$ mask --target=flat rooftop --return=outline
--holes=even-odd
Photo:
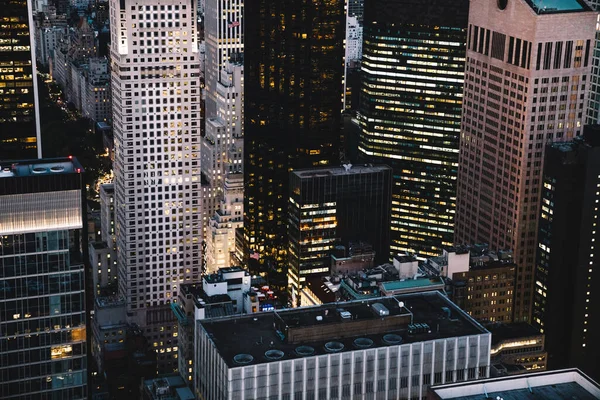
[[[536,13],[540,14],[555,13],[570,12],[587,11],[591,11],[591,9],[584,1],[580,0],[526,0],[527,3],[533,8]]]
[[[42,175],[52,175],[63,174],[82,173],[84,170],[75,157],[67,157],[63,158],[40,159],[28,160],[0,162],[0,178],[20,177]]]
[[[221,356],[231,368],[242,365],[233,358],[244,354],[245,360],[244,365],[259,364],[269,362],[265,352],[275,350],[279,352],[281,357],[276,360],[301,358],[299,352],[305,355],[318,355],[330,353],[325,346],[334,341],[338,347],[337,352],[353,351],[358,348],[373,348],[445,338],[483,334],[488,334],[488,331],[466,314],[439,292],[431,292],[394,296],[348,302],[326,304],[322,306],[283,310],[208,320],[202,320],[195,322],[208,334]],[[426,329],[417,334],[414,330],[409,333],[410,323],[415,324],[429,324],[431,333]],[[378,314],[371,306],[377,302],[388,310],[389,315]],[[383,338],[389,334],[394,334],[396,339],[393,343]],[[368,343],[367,347],[360,347],[357,343]],[[446,313],[449,309],[451,314],[449,319]],[[343,318],[342,313],[348,313]]]
[[[345,166],[333,167],[322,167],[302,169],[292,171],[293,174],[303,179],[326,176],[334,176],[380,172],[390,170],[390,167],[383,165],[361,164],[355,165],[345,164],[351,166],[347,169]]]
[[[383,282],[381,284],[384,290],[389,291],[402,290],[406,290],[416,288],[428,288],[432,287],[437,288],[439,287],[443,289],[445,285],[441,277],[420,277],[416,279],[409,279],[393,281]]]
[[[449,399],[471,400],[494,399],[501,398],[505,400],[536,400],[559,399],[594,400],[600,399],[600,389],[599,385],[577,369],[568,369],[536,373],[531,373],[523,375],[489,379],[430,387],[429,392],[434,395],[428,398],[444,400]]]

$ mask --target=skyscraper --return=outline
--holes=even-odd
[[[460,119],[463,85],[466,33],[469,2],[465,0],[449,3],[442,0],[374,0],[365,4],[365,16],[361,95],[358,118],[360,122],[359,154],[372,162],[382,162],[394,167],[394,182],[392,208],[392,253],[412,251],[421,256],[433,256],[439,254],[442,248],[452,244],[458,158]]]
[[[198,279],[201,259],[200,176],[200,111],[199,58],[196,34],[196,0],[145,0],[137,3],[111,0],[111,40],[113,115],[115,144],[115,209],[119,291],[127,301],[128,322],[137,323],[149,340],[159,350],[159,370],[170,371],[175,368],[176,324],[168,304],[177,298],[179,284]]]
[[[11,0],[2,3],[2,16],[0,16],[0,86],[0,160],[23,159],[41,157],[41,143],[39,115],[39,103],[37,85],[34,40],[33,34],[35,29],[30,0]]]
[[[206,99],[205,104],[205,115],[209,118],[217,115],[217,85],[221,77],[221,71],[226,65],[228,61],[241,62],[244,49],[244,0],[205,0],[204,31],[206,47],[205,80]]]
[[[0,398],[13,400],[66,398],[71,399],[87,399],[87,365],[85,263],[87,252],[87,226],[85,219],[83,170],[77,160],[64,158],[0,163],[0,284]]]
[[[546,335],[546,346],[549,356],[549,367],[553,369],[571,367],[578,367],[597,381],[600,377],[596,362],[600,356],[600,344],[597,340],[600,329],[600,322],[597,317],[600,305],[598,258],[595,254],[599,214],[598,203],[600,196],[600,128],[585,127],[585,140],[580,137],[568,143],[556,143],[546,148],[541,196],[542,200],[540,216],[532,323]]]
[[[459,165],[455,235],[455,243],[488,243],[492,249],[513,249],[515,262],[518,266],[515,292],[514,321],[528,321],[531,311],[538,222],[544,152],[546,142],[570,140],[582,132],[589,90],[592,48],[595,36],[596,15],[583,1],[575,0],[551,3],[521,0],[500,0],[496,2],[472,2],[470,9]]]
[[[243,197],[244,193],[243,170],[243,151],[244,131],[243,126],[244,104],[243,92],[244,76],[243,66],[238,63],[227,62],[220,72],[220,79],[213,88],[216,92],[216,114],[207,118],[205,125],[205,133],[202,139],[201,156],[203,192],[202,206],[203,230],[206,247],[206,268],[213,272],[219,268],[231,266],[230,254],[235,248],[235,230],[243,225]]]
[[[346,164],[345,167],[315,168],[296,170],[291,173],[290,180],[288,233],[289,242],[288,283],[293,305],[298,305],[300,289],[311,275],[327,274],[330,269],[332,253],[336,245],[347,245],[351,241],[363,241],[373,246],[377,263],[386,263],[389,258],[389,234],[391,195],[391,169],[386,166],[353,166]]]
[[[293,169],[331,164],[339,160],[339,151],[342,98],[342,89],[345,25],[344,1],[338,0],[323,2],[260,0],[245,10],[245,44],[250,51],[245,53],[245,155],[244,170],[245,174],[244,231],[247,256],[251,250],[257,252],[261,262],[280,272],[279,277],[285,277],[286,246],[286,225],[289,171]]]

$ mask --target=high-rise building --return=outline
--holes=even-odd
[[[335,246],[353,241],[363,241],[372,245],[375,252],[376,261],[380,264],[386,262],[389,254],[389,233],[391,194],[391,169],[386,166],[352,166],[348,164],[342,167],[302,169],[291,172],[290,179],[288,222],[288,287],[293,305],[300,305],[300,292],[307,278],[312,275],[322,275],[330,272],[331,258]]]
[[[176,299],[180,284],[198,279],[201,259],[200,176],[200,110],[199,63],[196,30],[196,0],[143,0],[137,3],[112,0],[110,6],[113,123],[115,143],[115,215],[119,292],[126,299],[129,322],[136,323],[159,352],[159,370],[172,372],[177,366],[172,349],[176,346],[176,323],[168,304]]]
[[[344,61],[345,13],[343,0],[314,3],[297,0],[283,2],[276,0],[260,0],[245,10],[245,45],[252,50],[244,55],[245,75],[245,155],[244,170],[245,174],[244,223],[245,258],[253,251],[260,258],[261,268],[271,268],[273,276],[278,275],[284,282],[287,244],[286,227],[289,187],[289,170],[333,164],[339,160]]]
[[[229,61],[236,62],[242,62],[244,47],[244,0],[206,0],[204,14],[204,33],[206,48],[205,73],[205,89],[206,93],[205,108],[205,115],[209,118],[217,115],[217,86],[221,77],[221,71]]]
[[[195,369],[194,388],[201,398],[209,400],[226,398],[239,399],[276,398],[289,399],[314,398],[323,399],[422,399],[430,385],[489,377],[490,348],[491,334],[438,291],[415,294],[331,304],[307,308],[229,317],[196,322],[195,365],[204,367]]]
[[[14,160],[41,157],[41,139],[39,115],[39,101],[38,96],[34,33],[35,29],[32,12],[32,2],[27,0],[12,0],[2,3],[2,16],[0,17],[2,34],[0,41],[0,160]]]
[[[598,203],[600,195],[600,128],[585,127],[585,136],[589,141],[579,138],[567,143],[556,143],[547,147],[545,156],[538,241],[538,255],[535,273],[535,290],[532,323],[545,334],[550,368],[577,367],[595,379],[600,379],[600,372],[597,367],[597,360],[600,355],[600,344],[596,342],[600,331],[600,322],[595,317],[600,305],[598,258],[595,254],[599,216]]]
[[[374,0],[365,4],[364,46],[361,68],[362,76],[361,95],[358,118],[361,128],[358,145],[360,156],[372,162],[381,162],[390,165],[395,173],[392,202],[391,253],[413,252],[422,257],[438,255],[443,247],[453,244],[453,223],[455,209],[461,110],[469,2],[465,0],[449,3],[442,0]]]
[[[85,187],[82,168],[76,159],[64,158],[12,162],[0,164],[0,299],[0,398],[13,400],[66,398],[71,399],[87,399],[87,360],[86,317],[87,301],[86,296],[85,259],[87,252],[87,239],[85,217]]]
[[[235,250],[235,230],[243,226],[243,149],[244,131],[243,127],[244,105],[243,91],[244,79],[243,64],[227,62],[220,72],[220,79],[213,88],[216,92],[216,114],[208,117],[205,124],[205,134],[202,139],[201,155],[203,196],[202,201],[202,214],[203,231],[206,247],[205,259],[207,268],[212,272],[231,265],[230,254]]]
[[[583,1],[573,0],[549,4],[536,0],[500,0],[496,2],[472,2],[470,8],[459,164],[455,234],[455,243],[488,243],[492,249],[512,249],[517,269],[515,288],[514,321],[529,321],[532,303],[537,232],[545,145],[548,141],[565,141],[582,134],[590,82],[591,58],[595,37],[597,15]]]

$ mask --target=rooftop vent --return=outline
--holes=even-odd
[[[350,319],[352,318],[352,314],[348,311],[342,310],[339,313],[340,317],[343,319]]]
[[[300,346],[295,349],[296,354],[302,357],[309,356],[313,355],[315,351],[313,347],[309,346]]]
[[[344,349],[344,345],[340,342],[334,341],[330,341],[332,342],[327,342],[324,347],[327,352],[339,352],[343,350]]]
[[[284,352],[282,352],[281,350],[273,349],[272,349],[265,352],[265,358],[268,360],[274,361],[275,360],[279,360],[284,357]]]
[[[371,347],[373,344],[373,340],[372,340],[368,338],[358,338],[354,340],[354,346],[359,349],[363,349]]]
[[[235,363],[241,365],[250,364],[254,359],[252,355],[246,354],[239,354],[235,356],[234,357],[233,359]]]
[[[63,167],[65,166],[56,165],[58,166],[52,166],[50,169],[51,172],[55,173],[59,172],[63,172],[65,168]]]
[[[36,167],[32,169],[32,171],[34,174],[38,174],[45,173],[47,171],[46,168],[42,167]]]
[[[400,335],[394,334],[387,334],[383,336],[383,343],[387,345],[396,345],[401,344],[403,339]]]

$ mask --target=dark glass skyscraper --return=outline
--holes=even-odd
[[[549,357],[548,364],[550,369],[577,367],[596,380],[600,379],[598,360],[600,356],[600,321],[596,315],[600,309],[599,264],[595,249],[597,241],[600,237],[598,228],[600,192],[600,126],[584,128],[586,140],[580,137],[569,143],[556,143],[546,147],[541,200],[532,324],[545,334],[545,342]]]
[[[330,164],[339,159],[339,150],[341,118],[345,20],[344,0],[297,1],[260,0],[245,9],[245,45],[248,50],[244,54],[245,72],[244,94],[245,108],[245,229],[246,257],[251,250],[260,254],[260,262],[280,272],[279,276],[285,283],[286,239],[286,228],[289,170]]]
[[[87,224],[85,220],[85,204],[83,170],[75,159],[49,159],[6,163],[0,163],[0,398],[9,400],[42,399],[87,399],[87,365],[85,265],[87,254]]]
[[[373,246],[378,264],[387,262],[389,253],[391,189],[391,169],[386,166],[351,166],[346,164],[347,169],[342,167],[303,169],[291,172],[290,180],[288,237],[289,241],[289,254],[288,284],[293,304],[298,304],[298,295],[307,277],[311,275],[328,273],[330,269],[331,255],[335,245],[348,245],[349,241],[365,242]]]
[[[0,18],[0,160],[28,159],[38,157],[39,135],[39,108],[37,104],[37,87],[33,40],[30,36],[33,19],[26,0],[7,0],[2,3],[2,10]]]
[[[455,205],[463,82],[464,75],[466,32],[469,2],[465,0],[450,3],[442,0],[373,0],[365,3],[361,97],[358,117],[361,128],[359,140],[359,155],[370,161],[386,163],[394,169],[394,183],[392,204],[391,253],[413,251],[422,256],[437,256],[443,247],[453,243],[453,221]]]

